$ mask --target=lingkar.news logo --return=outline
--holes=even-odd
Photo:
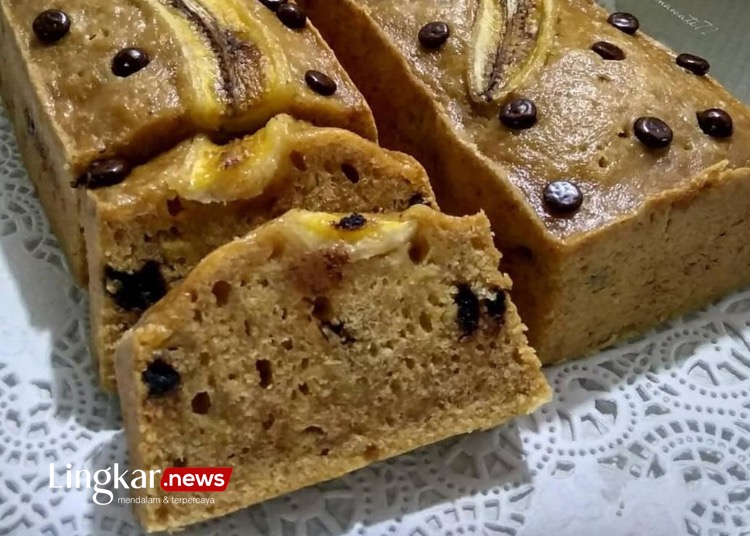
[[[157,485],[163,492],[222,492],[227,489],[233,469],[229,467],[210,468],[206,467],[171,467],[164,470],[127,470],[121,471],[118,462],[109,468],[92,471],[86,469],[74,470],[71,464],[66,464],[64,478],[55,474],[54,464],[50,463],[49,487],[55,489],[94,489],[93,500],[95,504],[104,506],[112,503],[114,496],[112,489],[155,489]],[[156,502],[160,499],[148,497]]]

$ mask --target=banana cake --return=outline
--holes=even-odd
[[[228,489],[203,509],[161,500],[135,506],[143,525],[149,531],[173,529],[247,506],[295,489],[330,479],[372,463],[456,434],[492,427],[514,416],[529,413],[549,398],[549,390],[533,350],[527,345],[524,328],[507,293],[511,281],[497,269],[499,257],[485,216],[451,217],[424,206],[415,206],[398,215],[332,214],[293,210],[209,255],[168,295],[145,313],[137,325],[123,337],[117,352],[116,367],[132,467],[147,470],[176,466],[224,466],[234,468]],[[167,494],[158,489],[133,490],[143,498],[161,498]]]
[[[218,138],[253,132],[280,112],[321,125],[347,128],[373,140],[376,136],[370,110],[300,7],[288,2],[283,11],[255,0],[0,0],[0,89],[13,122],[26,166],[77,279],[85,282],[85,249],[79,216],[77,191],[123,181],[133,167],[199,132]]]
[[[426,166],[442,209],[461,215],[484,209],[494,226],[506,269],[514,280],[514,298],[529,329],[529,338],[543,362],[551,363],[583,355],[652,326],[673,315],[701,305],[750,282],[750,111],[709,76],[710,62],[687,52],[675,54],[643,34],[636,16],[621,12],[609,14],[589,0],[300,0],[372,107],[383,144],[412,154]]]
[[[113,351],[121,335],[138,320],[142,312],[158,300],[211,251],[292,208],[331,212],[399,212],[415,204],[436,204],[425,170],[411,157],[379,148],[376,144],[343,129],[313,126],[284,115],[275,118],[255,134],[219,147],[203,135],[188,141],[144,165],[135,168],[127,180],[111,187],[89,190],[83,213],[89,268],[92,349],[98,357],[100,375],[104,388],[115,389]]]

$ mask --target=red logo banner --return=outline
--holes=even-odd
[[[160,481],[160,486],[163,491],[168,492],[222,492],[226,490],[230,480],[233,469],[229,467],[219,468],[175,467],[165,469]]]

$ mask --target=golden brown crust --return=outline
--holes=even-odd
[[[636,211],[645,200],[672,188],[684,186],[711,166],[726,160],[730,169],[750,168],[750,111],[711,78],[692,75],[674,63],[676,55],[639,32],[632,37],[607,24],[607,14],[591,0],[554,0],[554,38],[538,72],[512,88],[510,97],[523,96],[535,101],[539,121],[529,130],[515,130],[504,127],[497,117],[506,99],[479,106],[469,96],[467,67],[477,0],[443,3],[425,0],[404,3],[399,1],[303,0],[332,43],[339,45],[341,57],[368,95],[378,92],[393,106],[377,106],[380,121],[389,122],[400,102],[392,97],[403,85],[412,84],[429,97],[440,119],[440,128],[448,130],[455,143],[466,144],[488,163],[497,179],[511,182],[534,211],[551,239],[565,243]],[[559,179],[574,180],[583,190],[586,201],[574,218],[556,218],[542,204],[542,193],[546,182]],[[633,123],[639,116],[656,116],[667,122],[674,132],[674,141],[667,152],[647,150],[633,135]],[[734,119],[735,135],[725,141],[707,136],[699,127],[695,113],[711,108],[724,108]],[[437,20],[447,22],[452,34],[440,50],[426,50],[416,37],[423,24]],[[621,61],[606,61],[590,48],[600,40],[620,46],[626,57]],[[373,63],[388,63],[401,79],[397,90],[374,73]],[[371,62],[354,63],[350,57],[371,57]],[[422,114],[407,98],[402,105]],[[333,35],[333,23],[337,20],[341,35]],[[460,175],[451,180],[466,183]]]

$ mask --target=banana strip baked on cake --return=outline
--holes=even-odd
[[[117,351],[117,375],[133,469],[150,470],[176,466],[233,468],[227,492],[212,495],[216,502],[200,508],[171,501],[162,489],[133,490],[144,500],[136,508],[143,526],[150,531],[172,529],[229,512],[299,488],[327,480],[372,463],[457,434],[493,427],[514,416],[529,413],[549,398],[549,390],[533,350],[527,344],[523,326],[507,293],[511,281],[497,270],[500,255],[494,246],[488,220],[482,215],[461,218],[449,217],[425,206],[415,206],[400,215],[332,214],[293,210],[209,255],[123,338]]]
[[[0,0],[0,90],[15,126],[24,161],[77,280],[85,282],[85,251],[78,209],[78,191],[124,181],[132,168],[199,132],[220,138],[255,131],[280,112],[320,125],[347,128],[373,140],[376,136],[369,108],[301,9],[289,2],[282,9],[254,0]]]
[[[414,204],[436,204],[425,170],[410,156],[385,150],[347,130],[315,126],[280,115],[255,134],[219,147],[203,135],[188,141],[144,165],[134,169],[127,180],[111,187],[89,190],[83,220],[88,251],[92,349],[98,357],[100,376],[105,389],[115,390],[113,350],[121,335],[134,324],[145,310],[159,300],[205,256],[218,247],[295,207],[328,212],[400,212]]]
[[[492,222],[508,273],[514,280],[514,296],[541,360],[550,363],[581,356],[750,283],[750,111],[709,76],[710,62],[685,52],[674,53],[642,34],[637,17],[626,13],[607,14],[591,0],[300,0],[372,106],[383,144],[415,155],[426,167],[442,209],[463,215],[483,208]]]

